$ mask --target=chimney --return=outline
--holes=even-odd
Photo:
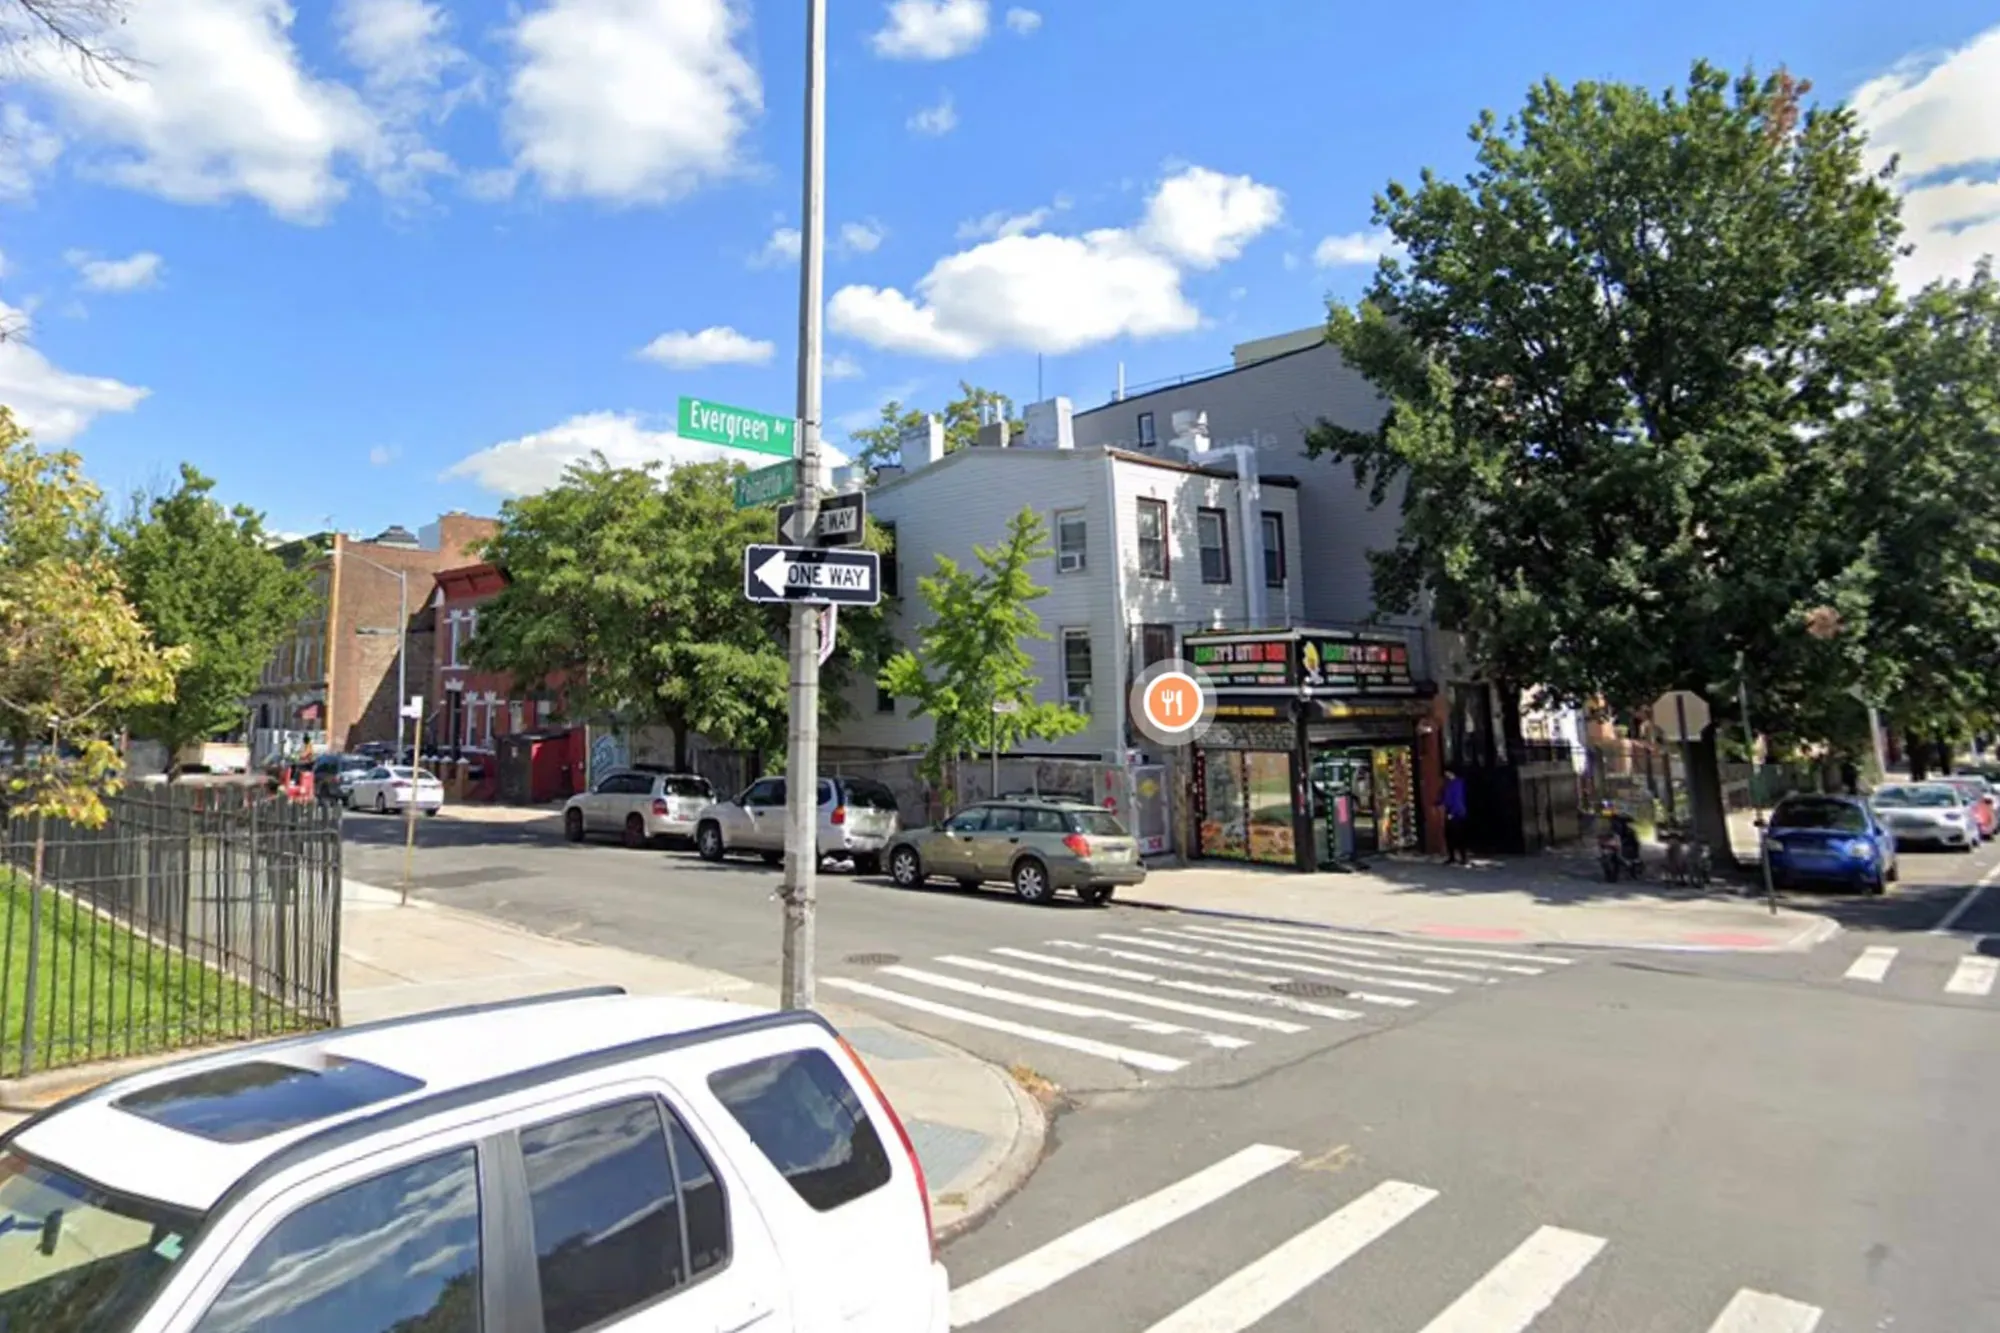
[[[1059,397],[1028,405],[1024,411],[1026,431],[1025,448],[1069,450],[1074,448],[1073,405],[1067,397]]]
[[[1210,446],[1207,418],[1205,411],[1191,410],[1180,410],[1173,413],[1171,418],[1174,436],[1170,443],[1185,453],[1191,460],[1207,454]]]
[[[933,414],[927,414],[921,422],[898,437],[899,463],[903,469],[913,471],[937,462],[944,458],[945,444],[942,419]]]
[[[1009,448],[1010,440],[1008,422],[1002,417],[980,427],[975,441],[979,447],[998,448]]]

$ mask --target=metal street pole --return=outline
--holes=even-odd
[[[1758,838],[1758,854],[1769,910],[1774,916],[1777,911],[1774,881],[1769,857],[1764,852],[1765,829],[1758,789],[1758,768],[1755,738],[1750,717],[1744,655],[1739,651],[1736,662],[1739,706],[1749,768],[1754,825]]]
[[[990,798],[998,799],[1000,792],[998,741],[998,718],[1001,712],[1000,701],[994,700],[990,708]]]
[[[814,999],[818,778],[819,608],[795,603],[790,609],[790,713],[781,981],[781,1001],[786,1009],[811,1009]],[[824,0],[807,0],[806,71],[797,404],[799,461],[796,493],[800,530],[811,535],[817,532],[823,280],[826,34]]]

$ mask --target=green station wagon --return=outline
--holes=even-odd
[[[1115,815],[1081,801],[1050,798],[996,799],[972,805],[929,829],[905,831],[889,846],[885,858],[892,879],[903,888],[918,888],[932,878],[952,879],[967,889],[991,882],[1009,883],[1023,901],[1045,905],[1065,888],[1092,905],[1108,902],[1118,886],[1142,883],[1147,874],[1136,841]]]

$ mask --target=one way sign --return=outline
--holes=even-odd
[[[861,545],[865,534],[865,498],[862,492],[851,492],[825,497],[820,501],[815,529],[809,538],[802,528],[800,507],[793,502],[780,506],[778,516],[778,542],[789,545],[809,544],[825,547],[849,547]]]
[[[761,602],[805,602],[825,604],[875,605],[880,601],[879,555],[868,550],[831,550],[770,545],[748,545],[744,551],[744,586],[746,599]]]

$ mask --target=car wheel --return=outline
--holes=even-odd
[[[902,846],[894,849],[890,854],[889,863],[890,876],[898,886],[907,889],[921,888],[925,879],[918,854],[912,847]]]
[[[581,843],[585,837],[584,819],[579,809],[571,808],[564,812],[564,833],[567,840],[573,843]]]
[[[1102,906],[1108,904],[1112,898],[1115,890],[1113,886],[1092,886],[1079,890],[1079,897],[1086,903],[1093,906]]]
[[[867,875],[877,875],[881,873],[882,867],[882,861],[879,854],[858,854],[852,859],[853,873]]]
[[[427,818],[436,817],[441,813],[441,807],[432,807],[424,809],[423,813]]]
[[[1054,895],[1046,866],[1040,861],[1032,857],[1026,857],[1016,864],[1013,874],[1013,886],[1018,897],[1025,902],[1037,905],[1046,905],[1053,900]]]
[[[624,824],[622,834],[623,843],[626,848],[635,850],[645,848],[648,840],[643,818],[637,814],[630,814]]]
[[[1871,881],[1864,885],[1864,891],[1871,896],[1880,896],[1886,893],[1886,883],[1882,876],[1878,875]]]
[[[379,815],[386,815],[388,812],[388,808],[385,795],[381,793],[377,793],[374,804],[375,812]]]
[[[726,849],[718,823],[709,822],[699,825],[696,836],[696,848],[698,856],[705,861],[719,862],[724,859]]]
[[[1898,861],[1892,860],[1888,865],[1884,874],[1885,881],[1889,883],[1897,883],[1900,878],[1900,867]]]

